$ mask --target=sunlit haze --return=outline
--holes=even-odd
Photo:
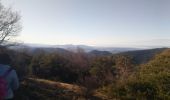
[[[48,44],[52,45],[69,44],[73,44],[77,45],[80,44],[98,46],[105,46],[128,47],[143,47],[147,46],[160,47],[164,47],[170,46],[170,0],[2,0],[3,4],[8,7],[12,7],[12,9],[18,11],[21,15],[21,20],[23,28],[18,38],[25,43]]]

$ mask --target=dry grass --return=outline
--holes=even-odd
[[[33,78],[29,78],[29,80],[38,82],[39,83],[42,85],[47,85],[49,87],[56,88],[60,88],[70,91],[74,92],[78,94],[83,94],[86,89],[86,88],[81,86],[70,84],[60,82],[50,81],[52,80],[39,79]]]
[[[57,88],[55,89],[60,88],[65,90],[65,92],[73,92],[80,95],[84,95],[84,93],[88,90],[84,87],[80,86],[66,83],[58,82],[44,79],[30,78],[29,79],[29,80],[35,82],[41,86],[43,85],[43,87],[50,88]],[[95,97],[100,98],[102,100],[109,100],[106,95],[103,94],[97,91],[94,91],[92,95]]]

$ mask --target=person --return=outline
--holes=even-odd
[[[5,100],[12,100],[14,97],[14,91],[18,89],[19,87],[19,82],[18,77],[15,70],[10,67],[11,60],[8,54],[4,53],[0,53],[0,76],[2,76],[8,71],[10,72],[8,74],[8,76],[7,74],[5,78],[4,78],[7,84],[5,85],[7,85],[7,89],[6,93],[7,91],[5,98]],[[8,69],[13,69],[11,70],[9,71],[10,70]]]

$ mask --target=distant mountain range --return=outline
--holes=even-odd
[[[128,51],[141,50],[138,48],[128,48],[124,47],[126,48],[120,47],[100,47],[94,46],[80,45],[74,45],[70,44],[66,45],[50,45],[36,44],[23,44],[17,47],[18,48],[26,47],[35,48],[59,48],[64,49],[70,51],[76,52],[77,50],[82,49],[86,52],[99,51],[106,51],[114,54],[117,53]]]
[[[61,55],[68,56],[72,55],[71,54],[80,50],[84,50],[87,54],[94,56],[108,56],[113,55],[111,56],[123,55],[127,55],[133,58],[133,61],[137,64],[141,64],[146,63],[152,59],[155,55],[160,53],[166,49],[168,48],[163,48],[147,49],[129,48],[125,48],[107,47],[97,47],[82,45],[46,45],[28,44],[23,44],[21,45],[12,47],[12,49],[19,51],[20,50],[26,50],[28,53],[35,54],[42,52],[51,53],[56,52]]]

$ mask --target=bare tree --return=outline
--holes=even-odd
[[[120,80],[124,80],[127,79],[127,78],[132,71],[133,71],[134,67],[132,60],[133,59],[129,56],[124,56],[120,55],[116,57],[116,61],[115,61],[117,69],[118,69],[118,78],[120,78]]]
[[[21,30],[20,22],[18,21],[20,21],[20,17],[18,13],[11,10],[13,9],[9,8],[5,8],[1,3],[0,1],[0,45],[2,46],[11,45],[12,41],[10,40],[15,37],[16,35],[17,37],[17,33]]]

